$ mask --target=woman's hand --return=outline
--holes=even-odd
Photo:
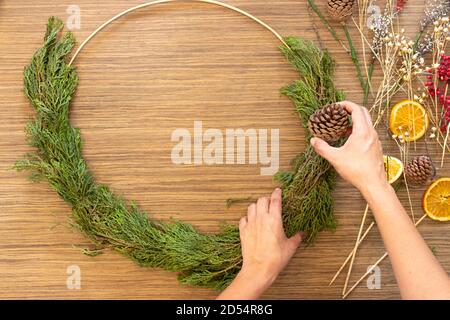
[[[329,161],[341,176],[359,189],[367,201],[375,218],[386,248],[403,298],[408,299],[450,299],[450,280],[448,275],[439,263],[423,239],[398,199],[394,190],[387,181],[383,161],[381,144],[373,127],[369,113],[366,109],[350,102],[346,101],[343,106],[352,114],[353,126],[352,133],[344,146],[337,148],[332,147],[322,140],[317,138],[311,139],[311,144],[317,153]]]
[[[272,194],[270,198],[267,197],[259,198],[256,204],[252,204],[248,207],[247,214],[240,221],[239,225],[243,259],[243,265],[241,270],[230,286],[217,298],[219,299],[256,299],[271,285],[281,271],[287,264],[295,252],[301,241],[302,237],[300,233],[288,239],[284,232],[282,220],[282,210],[281,189],[276,189]]]
[[[275,189],[270,198],[266,197],[259,198],[256,204],[251,204],[248,208],[247,216],[242,217],[239,225],[243,259],[243,271],[250,270],[265,274],[268,279],[275,279],[278,274],[286,265],[295,252],[301,241],[301,234],[298,234],[288,239],[284,232],[282,221],[282,214],[281,189]]]
[[[310,142],[317,153],[329,161],[341,176],[365,194],[369,188],[387,184],[385,169],[384,167],[382,147],[378,137],[377,133],[373,127],[370,115],[367,109],[348,101],[343,101],[343,105],[352,116],[353,127],[351,135],[343,146],[339,148],[332,147],[320,138],[312,138]]]

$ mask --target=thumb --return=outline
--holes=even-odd
[[[336,153],[338,149],[329,145],[329,144],[320,138],[316,137],[312,137],[310,141],[311,146],[313,147],[317,154],[324,158],[330,162],[335,158]]]
[[[298,233],[291,237],[287,240],[289,245],[293,252],[294,251],[295,251],[302,241],[303,236],[304,238],[305,233],[301,232],[298,232]]]

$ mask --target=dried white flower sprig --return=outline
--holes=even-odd
[[[441,17],[448,16],[450,13],[450,0],[429,0],[426,5],[424,12],[425,14],[420,23],[420,31],[422,32],[426,30],[428,26]]]
[[[380,65],[383,72],[383,78],[379,86],[374,104],[370,110],[374,116],[374,125],[377,126],[381,121],[384,115],[387,115],[390,102],[393,96],[400,90],[406,91],[408,98],[412,99],[414,93],[412,87],[413,80],[423,72],[424,64],[424,60],[419,53],[414,50],[414,42],[405,35],[405,30],[401,29],[398,33],[389,32],[386,36],[381,39],[381,44],[376,58],[380,61]]]

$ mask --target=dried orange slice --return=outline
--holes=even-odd
[[[425,134],[429,124],[429,119],[426,111],[424,107],[416,101],[409,100],[405,100],[395,104],[391,111],[389,122],[389,126],[392,133],[405,141],[414,141],[420,138]]]
[[[399,179],[403,172],[404,167],[402,161],[397,158],[390,156],[384,155],[383,157],[384,161],[384,165],[386,172],[387,179],[390,184],[394,183],[395,181]]]
[[[429,186],[424,195],[423,200],[423,207],[426,214],[432,219],[442,221],[450,221],[450,177],[446,177],[437,180]]]

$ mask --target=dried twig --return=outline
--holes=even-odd
[[[343,297],[345,295],[351,273],[356,255],[357,250],[360,242],[361,240],[362,231],[364,227],[365,221],[369,210],[369,206],[367,203],[366,206],[363,216],[358,233],[358,234],[353,251],[350,264],[345,281],[342,293]]]
[[[347,292],[343,295],[343,299],[345,299],[361,282],[378,266],[388,255],[388,253],[386,251],[367,271]],[[426,214],[422,216],[415,224],[416,228],[427,216]]]
[[[354,252],[355,252],[355,248],[353,248],[351,252],[348,255],[346,259],[339,269],[333,277],[329,284],[329,286],[331,286],[340,274],[352,257]],[[375,222],[372,222],[366,230],[364,234],[362,236],[358,244],[358,248],[359,247],[368,234],[375,224]]]

